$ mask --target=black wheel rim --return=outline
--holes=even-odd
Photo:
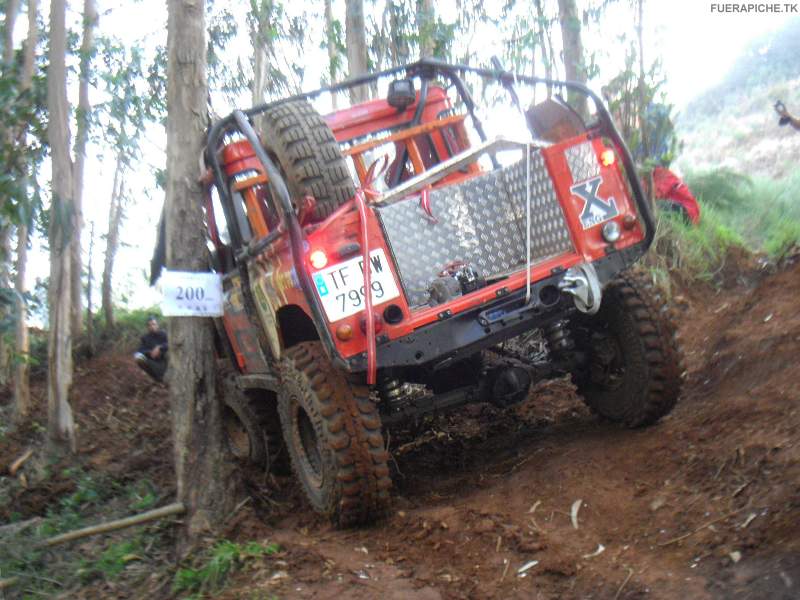
[[[623,352],[619,340],[609,332],[605,331],[594,335],[591,344],[591,359],[589,367],[590,379],[592,383],[606,390],[615,390],[620,388],[623,384],[625,372],[625,362]]]
[[[309,482],[316,487],[320,487],[322,483],[322,459],[318,436],[311,419],[306,411],[299,405],[296,412],[296,431],[299,444],[298,450],[304,464],[304,471],[308,476]]]

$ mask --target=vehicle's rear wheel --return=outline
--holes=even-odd
[[[596,413],[608,419],[632,427],[646,426],[654,423],[673,409],[680,395],[683,369],[682,355],[676,339],[676,328],[667,305],[651,283],[641,274],[628,272],[621,275],[606,287],[599,313],[593,316],[581,315],[573,319],[571,326],[576,340],[576,350],[583,353],[585,360],[581,368],[573,374],[573,378],[587,405]]]
[[[251,404],[250,400],[236,384],[235,375],[230,374],[225,377],[222,384],[223,392],[222,420],[224,433],[230,451],[236,459],[261,465],[267,457],[267,445],[266,438],[260,424],[258,415]]]
[[[278,407],[284,438],[294,471],[314,509],[330,518],[341,527],[367,523],[383,515],[387,509],[391,484],[387,462],[388,458],[381,433],[381,421],[376,407],[369,397],[368,388],[348,383],[343,373],[332,367],[319,342],[305,342],[288,349],[281,363],[282,390],[279,396]]]
[[[309,194],[315,198],[316,206],[313,216],[315,220],[322,220],[354,195],[355,190],[353,181],[334,135],[322,117],[307,100],[296,100],[281,103],[266,110],[261,116],[262,141],[265,147],[276,159],[283,173],[293,201]]]

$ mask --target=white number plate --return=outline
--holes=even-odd
[[[364,310],[363,257],[359,257],[328,267],[313,274],[313,280],[329,321],[335,322]],[[381,248],[370,251],[372,300],[373,306],[383,303],[400,295],[384,252]]]

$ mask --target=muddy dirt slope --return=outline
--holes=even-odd
[[[292,485],[275,499],[281,507],[258,508],[241,519],[233,533],[243,539],[270,538],[286,548],[286,568],[275,576],[242,573],[227,598],[258,590],[295,598],[597,598],[721,598],[800,598],[800,367],[800,315],[795,304],[800,292],[800,264],[746,286],[684,301],[682,335],[689,367],[684,398],[673,414],[653,428],[630,431],[600,422],[587,411],[565,381],[537,388],[527,403],[503,414],[490,407],[473,407],[457,417],[440,420],[417,443],[395,442],[395,507],[388,521],[374,528],[340,532],[311,515]]]
[[[337,531],[311,513],[292,479],[249,473],[249,500],[235,516],[226,537],[239,542],[267,540],[281,544],[281,553],[238,572],[220,597],[229,598],[407,599],[425,600],[471,598],[578,599],[787,599],[800,597],[800,321],[795,299],[800,297],[800,263],[771,274],[758,273],[721,292],[686,293],[681,299],[682,333],[688,368],[684,398],[673,413],[653,428],[630,431],[597,420],[585,408],[569,383],[560,380],[537,388],[525,403],[505,412],[489,406],[471,406],[454,416],[439,419],[416,437],[392,434],[394,505],[388,520],[371,528]],[[94,359],[80,368],[75,383],[76,413],[81,431],[81,459],[93,470],[119,479],[147,477],[159,487],[161,504],[173,497],[167,390],[148,382],[123,352]],[[56,477],[13,493],[11,500],[18,519],[43,514],[73,483]],[[85,597],[169,597],[174,568],[164,563],[156,584],[131,589],[94,584]],[[16,457],[26,447],[16,436],[0,443],[0,459]]]

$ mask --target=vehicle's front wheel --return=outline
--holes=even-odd
[[[318,342],[305,342],[288,349],[281,363],[282,388],[278,400],[278,408],[284,437],[294,471],[314,509],[330,518],[341,527],[371,522],[384,514],[388,506],[391,483],[387,462],[388,458],[381,432],[381,421],[376,407],[369,397],[368,387],[350,384],[342,373],[333,367]]]
[[[646,426],[654,423],[673,409],[679,397],[682,385],[683,359],[676,337],[676,328],[667,305],[651,283],[641,274],[628,272],[621,275],[606,287],[600,310],[595,316],[580,315],[572,320],[571,327],[575,337],[576,349],[586,358],[572,377],[586,403],[594,412],[610,420],[632,427]]]

